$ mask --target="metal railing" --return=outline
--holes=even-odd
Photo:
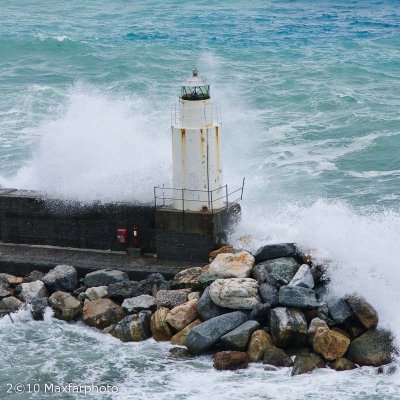
[[[171,207],[172,203],[177,202],[181,203],[182,212],[186,212],[189,211],[185,205],[186,204],[195,202],[204,205],[201,211],[214,212],[215,209],[228,208],[237,203],[243,199],[243,195],[245,180],[243,177],[242,186],[229,193],[228,185],[222,186],[216,189],[207,191],[208,190],[195,190],[180,188],[174,188],[162,186],[154,186],[154,202],[155,208],[164,208]],[[193,199],[193,194],[204,195],[203,199]],[[224,204],[223,207],[214,207],[220,200],[224,200]],[[179,193],[179,197],[175,197],[177,193]],[[190,196],[186,195],[186,193],[190,193]]]

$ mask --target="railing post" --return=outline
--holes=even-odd
[[[242,187],[241,196],[240,200],[244,199],[243,198],[243,194],[245,181],[245,177],[243,178]]]
[[[154,198],[155,208],[157,208],[157,202],[156,191],[156,187],[154,187]]]
[[[183,213],[185,212],[185,208],[184,197],[184,188],[180,189],[182,190],[182,209]]]
[[[226,190],[226,206],[228,209],[229,205],[228,195],[229,197],[228,192],[228,185],[225,186]]]
[[[163,186],[163,192],[162,196],[163,200],[163,207],[165,207],[165,196],[164,187],[164,183]]]
[[[214,210],[213,209],[213,191],[208,192],[210,193],[211,199],[211,208],[212,214]]]

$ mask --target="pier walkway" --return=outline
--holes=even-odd
[[[66,264],[74,266],[77,269],[79,277],[83,277],[86,273],[100,269],[116,269],[127,272],[131,280],[138,280],[145,279],[149,274],[157,272],[162,273],[168,280],[181,270],[197,266],[204,266],[204,264],[198,264],[190,262],[176,261],[164,261],[151,256],[138,257],[119,252],[75,249],[47,246],[22,245],[0,243],[0,272],[7,273],[18,276],[23,276],[36,269],[40,271],[45,272],[60,264]]]

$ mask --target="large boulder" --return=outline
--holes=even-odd
[[[77,273],[76,269],[72,266],[68,265],[59,265],[50,271],[43,277],[43,281],[51,294],[58,291],[67,292],[73,292],[77,287]]]
[[[122,308],[128,313],[137,313],[146,310],[155,311],[156,307],[157,307],[156,300],[153,296],[145,294],[136,297],[130,298],[125,299],[122,304]]]
[[[157,305],[160,307],[166,307],[171,309],[185,303],[187,300],[188,291],[186,290],[159,290],[157,293],[156,297]]]
[[[67,321],[71,321],[77,318],[81,315],[82,311],[82,306],[80,302],[70,294],[62,291],[57,291],[50,296],[49,300],[49,304],[52,309],[56,318]]]
[[[203,321],[205,321],[215,317],[231,311],[230,309],[220,307],[213,302],[209,294],[209,287],[207,287],[200,298],[197,305],[198,311]]]
[[[330,330],[329,328],[319,327],[314,334],[312,343],[314,351],[318,354],[322,355],[326,360],[332,361],[341,358],[346,352],[350,343],[350,339],[343,334],[334,330]]]
[[[353,315],[349,305],[348,305],[347,301],[343,298],[341,298],[335,299],[328,300],[327,304],[329,311],[329,313],[333,320],[338,324],[342,324],[349,320],[352,316]]]
[[[33,298],[40,297],[46,297],[48,296],[48,292],[44,283],[43,282],[38,280],[38,281],[26,283],[22,283],[21,286],[21,290],[20,295],[21,299],[25,302],[31,302]]]
[[[15,297],[13,296],[8,296],[10,297],[3,298],[0,302],[0,311],[9,312],[15,312],[19,310],[24,304],[24,303]]]
[[[122,271],[116,270],[98,270],[93,272],[89,273],[85,276],[85,286],[87,287],[106,286],[121,281],[129,280],[127,273]]]
[[[186,346],[192,354],[200,354],[210,349],[218,342],[221,337],[247,321],[248,317],[244,312],[236,311],[213,318],[193,328],[189,333],[186,340]]]
[[[196,326],[202,323],[201,319],[196,319],[188,325],[182,330],[177,333],[173,336],[171,338],[171,344],[184,346],[186,343],[186,339],[190,331]]]
[[[274,346],[268,346],[265,351],[264,353],[263,362],[265,364],[272,365],[278,367],[290,367],[294,364],[293,363],[292,359],[287,355],[283,349],[278,348]]]
[[[283,243],[281,244],[274,244],[266,245],[258,249],[254,255],[256,263],[259,263],[263,261],[275,259],[285,257],[292,257],[297,254],[297,250],[295,244],[291,243]]]
[[[281,307],[276,308],[271,310],[270,319],[270,324],[271,334],[277,347],[301,346],[305,345],[307,341],[307,322],[303,313],[299,310]]]
[[[193,321],[198,318],[197,300],[194,299],[187,302],[172,309],[168,314],[166,318],[166,322],[171,326],[178,331],[180,331],[183,329]]]
[[[86,290],[84,293],[87,300],[92,301],[100,298],[104,298],[108,296],[108,287],[106,286],[98,286],[94,287],[91,287]]]
[[[266,282],[272,279],[270,275],[272,273],[276,281],[282,280],[286,282],[290,282],[295,275],[298,270],[300,265],[298,263],[294,258],[290,257],[285,257],[283,258],[279,258],[272,260],[265,261],[255,265],[252,271],[253,277],[260,283]]]
[[[279,304],[283,306],[304,309],[306,310],[316,308],[318,305],[316,298],[315,293],[312,289],[307,288],[298,286],[291,286],[282,286],[279,291]]]
[[[218,254],[214,261],[210,265],[208,271],[209,274],[217,275],[223,278],[248,278],[250,275],[255,261],[253,256],[249,253],[245,251],[240,252],[235,254],[229,253],[224,253]]]
[[[214,354],[214,367],[218,370],[234,370],[246,368],[248,367],[248,358],[246,352],[232,351],[224,351]]]
[[[271,285],[267,283],[262,283],[259,287],[259,291],[261,298],[264,303],[270,305],[268,306],[273,307],[278,304],[279,300],[278,290],[276,287]]]
[[[137,314],[127,316],[117,323],[103,330],[104,333],[108,333],[124,342],[132,341],[137,342],[145,340],[151,336],[150,323],[151,316],[151,312],[147,311],[142,311]]]
[[[211,284],[209,292],[212,301],[219,306],[231,309],[250,309],[259,302],[258,291],[258,284],[256,280],[249,278],[231,278],[229,279],[219,279]]]
[[[88,325],[99,329],[103,329],[110,325],[115,324],[121,320],[125,315],[121,307],[109,299],[99,299],[95,300],[86,302],[83,308],[83,321]]]
[[[200,267],[195,267],[180,271],[174,278],[171,283],[171,289],[188,289],[197,290],[202,288],[202,284],[196,279],[204,272],[204,268]]]
[[[353,313],[361,323],[366,329],[374,329],[378,326],[379,319],[377,311],[364,299],[360,297],[356,296],[352,296],[347,299],[347,301]]]
[[[266,349],[270,346],[274,345],[272,338],[268,333],[260,329],[253,332],[250,339],[247,350],[248,357],[250,362],[257,362],[263,359]]]
[[[351,361],[362,366],[378,366],[390,363],[392,361],[396,351],[391,333],[384,330],[370,330],[355,339],[351,342],[347,352],[346,357]]]
[[[309,265],[305,264],[302,264],[290,282],[289,285],[293,286],[297,286],[304,287],[312,289],[314,288],[314,279],[310,269]]]
[[[227,349],[234,350],[245,351],[249,342],[251,336],[260,326],[259,322],[254,321],[251,320],[247,321],[230,332],[226,334],[221,337],[220,342],[223,347]]]
[[[159,307],[156,311],[151,318],[151,331],[153,338],[157,341],[169,341],[173,335],[172,330],[168,323],[166,322],[166,318],[170,310],[165,307]]]
[[[325,368],[326,366],[324,361],[321,357],[314,353],[304,354],[296,356],[292,370],[291,375],[293,376],[311,372],[318,368]]]
[[[147,281],[139,281],[121,280],[114,283],[108,284],[108,297],[118,302],[122,303],[125,299],[139,296],[145,294],[150,295],[152,291],[150,286]]]

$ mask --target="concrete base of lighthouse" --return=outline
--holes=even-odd
[[[241,211],[240,205],[236,203],[229,206],[213,212],[184,212],[171,208],[159,208],[156,210],[155,221],[157,244],[157,254],[160,259],[169,260],[203,261],[208,263],[208,257],[210,252],[226,242],[228,237],[229,231],[238,221],[240,217]]]

